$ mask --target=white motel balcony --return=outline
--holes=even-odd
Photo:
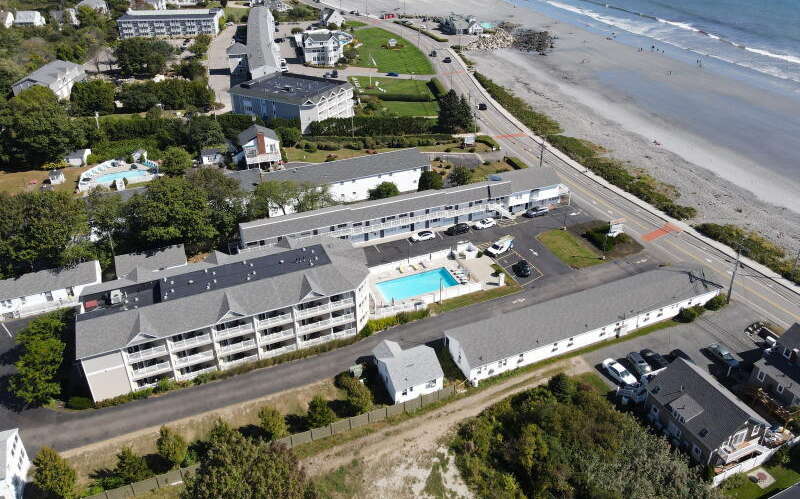
[[[191,347],[207,344],[211,342],[211,336],[208,332],[194,337],[177,341],[170,341],[170,346],[173,351],[177,351],[185,349]]]
[[[303,340],[301,343],[301,348],[305,348],[333,340],[336,337],[330,333],[315,338],[310,340]]]
[[[332,323],[332,319],[327,319],[304,325],[298,327],[298,333],[303,334],[331,327]]]
[[[267,358],[272,357],[293,351],[297,350],[297,344],[291,344],[282,347],[269,350],[262,348],[262,358]]]
[[[330,310],[330,304],[327,303],[317,306],[304,309],[297,309],[295,314],[298,319],[315,316]]]
[[[127,353],[128,360],[132,362],[144,360],[163,355],[167,353],[167,348],[163,345],[159,345],[159,346],[143,350],[138,351],[133,353]]]
[[[169,362],[160,362],[162,363],[155,364],[137,369],[131,369],[134,380],[142,377],[149,376],[165,372],[171,371],[172,368]]]
[[[351,328],[336,332],[335,331],[334,336],[338,338],[344,337],[352,335],[356,333],[356,328]]]
[[[331,301],[330,308],[332,311],[353,306],[355,303],[354,299],[350,298],[346,298],[348,299],[344,299],[336,301]]]
[[[249,333],[253,331],[253,324],[246,324],[237,327],[214,332],[214,336],[216,340],[239,336]]]
[[[291,313],[287,313],[281,315],[257,321],[258,328],[269,327],[284,324],[292,321],[293,319]]]
[[[259,342],[262,344],[269,344],[289,338],[294,337],[294,330],[291,328],[270,334],[264,334],[260,335]]]
[[[220,353],[225,354],[229,354],[242,351],[244,350],[251,349],[256,347],[256,343],[254,339],[250,339],[244,341],[223,346],[220,346],[219,349]]]
[[[332,326],[344,324],[351,322],[355,319],[355,313],[348,313],[341,315],[332,317],[331,319],[332,323],[331,324]]]
[[[214,358],[214,354],[213,350],[208,350],[206,351],[200,352],[182,357],[175,357],[174,363],[176,367],[180,367],[190,365],[202,361],[210,360]]]
[[[229,368],[237,365],[252,362],[258,359],[258,354],[253,354],[248,356],[231,361],[222,361],[221,363],[223,369]]]
[[[190,380],[204,373],[210,372],[218,370],[216,366],[211,366],[209,367],[193,371],[183,374],[179,374],[178,377],[179,380]]]

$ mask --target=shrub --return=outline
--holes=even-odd
[[[557,134],[562,131],[558,122],[543,114],[534,111],[528,103],[522,99],[514,95],[502,86],[496,84],[490,79],[478,72],[473,73],[478,81],[490,94],[501,105],[535,133],[540,136],[545,136],[553,134]]]
[[[336,420],[336,416],[332,409],[329,406],[327,401],[321,396],[317,395],[310,401],[306,418],[306,424],[309,429],[317,428],[326,426],[332,423]]]
[[[69,398],[66,404],[67,408],[75,410],[84,410],[89,409],[94,407],[92,400],[86,397],[74,396]]]
[[[365,413],[371,410],[373,406],[373,399],[372,394],[368,388],[359,380],[354,377],[348,372],[338,374],[335,380],[336,386],[345,391],[347,396],[347,402],[350,407],[350,411],[352,415],[357,415]]]
[[[299,27],[295,27],[291,29],[291,34],[295,34],[302,33],[303,31],[303,29]]]
[[[724,307],[727,303],[727,296],[725,293],[721,293],[714,297],[707,302],[706,301],[705,307],[707,310],[711,310],[713,311],[718,310]]]
[[[284,416],[276,409],[270,406],[266,406],[258,411],[258,416],[261,428],[264,433],[266,440],[270,441],[282,438],[288,434]]]
[[[510,165],[510,166],[516,170],[528,168],[528,165],[518,158],[514,157],[506,156],[503,160]]]
[[[547,135],[547,141],[573,159],[581,163],[582,163],[588,159],[595,156],[595,149],[589,146],[590,142],[567,136],[555,134]]]
[[[677,321],[685,323],[689,323],[693,322],[696,318],[700,316],[704,310],[702,307],[695,306],[693,307],[685,308],[681,308],[676,318]]]
[[[177,468],[186,460],[188,453],[188,446],[186,441],[182,436],[165,426],[160,427],[159,437],[156,443],[158,454],[169,464],[171,469]]]
[[[785,466],[790,462],[791,458],[790,449],[787,445],[782,445],[779,449],[772,457],[769,462],[773,465]]]
[[[447,93],[447,90],[438,78],[434,77],[428,81],[428,86],[436,99]]]
[[[476,142],[482,143],[489,146],[495,148],[493,149],[499,150],[500,146],[495,140],[495,139],[490,136],[486,135],[479,135],[475,137]]]
[[[310,142],[306,142],[304,146],[304,150],[310,153],[316,152],[317,148],[316,144]]]

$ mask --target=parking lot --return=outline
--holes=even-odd
[[[707,353],[706,348],[713,343],[722,343],[745,360],[738,374],[740,377],[746,375],[753,363],[761,357],[761,349],[745,334],[744,329],[753,322],[763,318],[741,303],[733,302],[718,312],[707,312],[691,324],[682,324],[654,332],[650,334],[613,345],[583,355],[584,359],[596,368],[612,389],[617,386],[600,365],[605,358],[612,358],[617,360],[630,370],[631,366],[625,358],[629,352],[637,351],[648,348],[665,356],[672,354],[680,354],[712,373],[724,384],[730,387],[734,382],[736,377],[726,377],[726,368]]]
[[[481,230],[470,229],[468,233],[452,236],[445,235],[443,227],[435,232],[435,239],[413,243],[409,238],[375,244],[364,247],[369,267],[402,260],[452,247],[459,241],[469,241],[482,250],[490,246],[493,242],[506,235],[514,236],[514,249],[495,260],[513,276],[512,266],[521,259],[527,260],[535,269],[530,278],[516,278],[523,285],[533,281],[544,275],[556,275],[568,273],[572,270],[546,249],[536,238],[539,233],[561,227],[565,222],[570,225],[590,221],[591,217],[587,216],[577,206],[565,206],[552,211],[548,215],[534,218],[519,216],[514,220],[498,220],[498,226]]]

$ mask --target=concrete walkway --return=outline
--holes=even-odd
[[[228,26],[217,36],[211,42],[208,53],[206,62],[209,72],[209,84],[214,91],[216,96],[216,101],[221,103],[225,106],[215,112],[219,114],[225,113],[232,110],[231,100],[229,92],[230,84],[230,74],[228,64],[228,59],[226,51],[233,42],[233,37],[236,32],[236,25]]]

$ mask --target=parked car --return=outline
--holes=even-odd
[[[522,259],[512,266],[512,270],[520,277],[526,278],[531,276],[532,272],[532,269],[530,265],[526,260]]]
[[[618,362],[610,357],[601,362],[603,367],[614,380],[622,385],[631,385],[637,383],[637,379]]]
[[[485,103],[481,103],[478,105],[478,109],[481,110],[487,110],[487,104]]]
[[[513,248],[514,239],[513,236],[507,235],[498,240],[491,246],[485,250],[486,253],[494,257],[497,257]]]
[[[546,215],[550,211],[548,207],[544,206],[540,206],[531,208],[526,211],[524,215],[529,218],[531,218]]]
[[[671,361],[673,361],[679,358],[681,358],[687,361],[694,363],[690,356],[680,349],[675,349],[670,352],[670,353],[668,357]]]
[[[644,359],[651,367],[651,371],[658,371],[666,367],[669,363],[664,356],[652,350],[648,349],[644,349],[639,352]]]
[[[492,218],[485,218],[480,220],[479,220],[473,224],[473,228],[479,230],[489,228],[496,226],[496,221]]]
[[[468,224],[464,223],[459,223],[452,226],[447,229],[445,233],[450,236],[463,234],[469,232],[470,228]]]
[[[449,57],[445,57],[443,60],[444,63],[451,63],[452,61],[453,60]]]
[[[714,357],[721,362],[732,368],[736,368],[739,366],[739,362],[733,355],[728,347],[720,343],[713,343],[707,347],[708,352]]]
[[[398,77],[399,75],[398,73],[394,72],[389,72],[388,71],[387,76],[392,77]]]
[[[339,75],[338,70],[333,70],[331,73],[332,78],[338,78]]]
[[[409,238],[414,242],[418,242],[430,240],[435,239],[435,234],[431,231],[421,231],[413,235]]]
[[[626,358],[631,365],[633,369],[639,376],[641,378],[650,373],[652,370],[651,366],[647,363],[640,353],[634,351],[629,353]]]
[[[437,57],[437,52],[436,50],[432,50],[429,55],[431,57]]]

